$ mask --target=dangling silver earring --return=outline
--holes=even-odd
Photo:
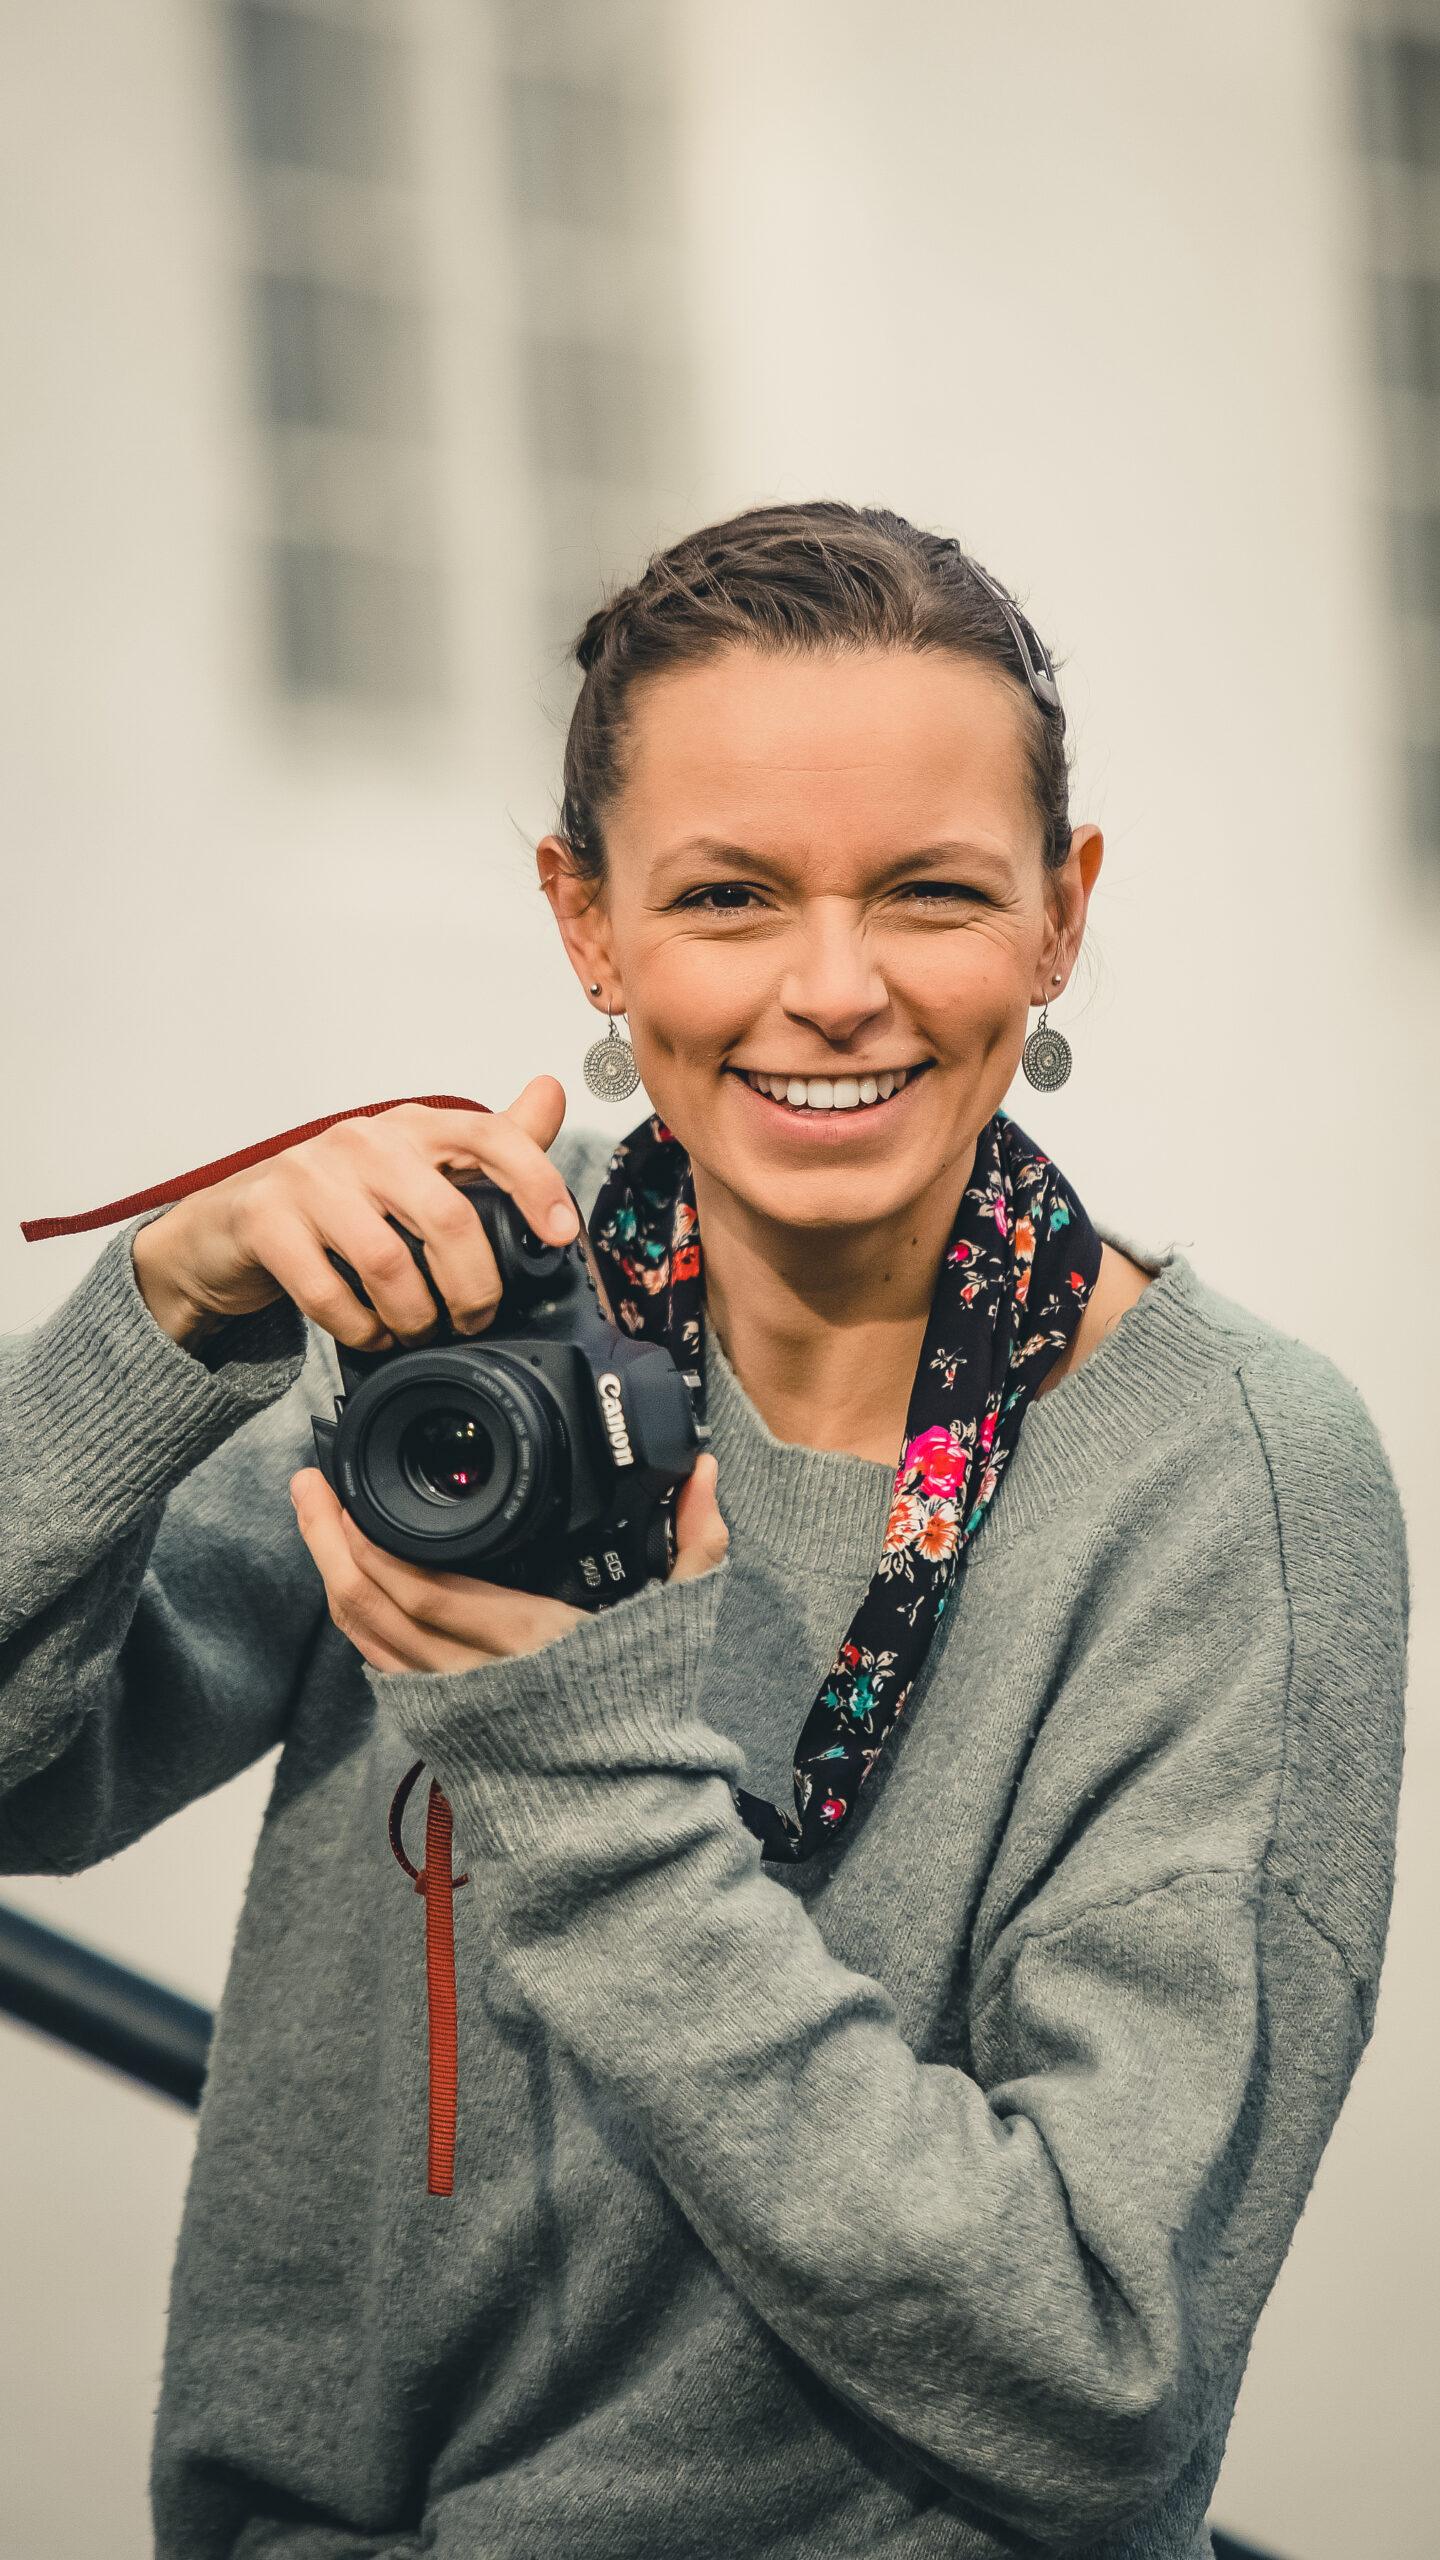
[[[607,1009],[608,1033],[588,1049],[583,1060],[583,1074],[587,1088],[597,1100],[617,1103],[627,1101],[639,1088],[640,1076],[632,1048],[628,1040],[616,1032],[613,1013]],[[598,983],[589,988],[591,995],[599,995]]]
[[[1042,1006],[1037,1026],[1027,1039],[1022,1052],[1022,1066],[1027,1081],[1034,1089],[1044,1092],[1056,1090],[1068,1080],[1073,1067],[1073,1053],[1070,1044],[1063,1034],[1048,1025],[1048,1001]],[[1057,971],[1051,983],[1060,984],[1061,973]]]

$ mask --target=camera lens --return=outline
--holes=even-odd
[[[467,1500],[488,1483],[495,1467],[495,1448],[491,1436],[477,1416],[454,1409],[420,1413],[402,1434],[398,1454],[401,1470],[412,1489],[436,1504],[454,1504]]]
[[[537,1369],[496,1347],[454,1346],[405,1351],[370,1373],[347,1401],[334,1450],[341,1495],[360,1527],[388,1552],[469,1572],[533,1533],[568,1485],[568,1454],[563,1409]]]

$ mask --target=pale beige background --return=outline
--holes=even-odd
[[[1413,1727],[1399,1897],[1380,2025],[1258,2340],[1217,2502],[1217,2518],[1293,2560],[1427,2560],[1435,2545],[1428,2454],[1435,2395],[1436,1674],[1434,913],[1399,846],[1392,794],[1359,221],[1338,31],[1314,0],[1215,0],[1203,11],[1097,1],[673,0],[679,222],[696,430],[668,520],[775,493],[880,498],[963,536],[1025,595],[1062,650],[1079,755],[1078,807],[1109,833],[1092,991],[1062,1008],[1078,1064],[1064,1094],[1022,1109],[1105,1220],[1151,1243],[1179,1239],[1211,1280],[1336,1357],[1371,1401],[1406,1492],[1417,1584]],[[267,691],[252,565],[257,502],[236,281],[243,252],[214,12],[203,0],[5,0],[0,74],[6,539],[4,1056],[9,1107],[0,1217],[0,1313],[20,1324],[61,1297],[91,1248],[18,1244],[17,1217],[85,1205],[327,1107],[439,1085],[499,1100],[542,1065],[572,1087],[590,1024],[536,910],[523,848],[547,818],[559,738],[542,706],[542,517],[513,376],[517,283],[495,171],[494,15],[480,0],[416,0],[430,267],[443,381],[438,452],[455,680],[448,709],[410,726],[282,716]],[[0,2026],[0,2544],[11,2560],[131,2560],[148,2548],[142,2484],[169,2264],[192,2136],[188,2118]],[[14,1901],[213,1999],[267,1782],[262,1770],[87,1879],[0,1886]]]

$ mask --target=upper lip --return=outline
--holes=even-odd
[[[817,1066],[787,1066],[767,1063],[732,1062],[732,1072],[743,1075],[756,1074],[803,1081],[877,1078],[884,1074],[915,1074],[931,1064],[933,1060],[925,1059],[920,1061],[830,1062]]]

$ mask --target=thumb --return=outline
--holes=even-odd
[[[698,1577],[716,1568],[725,1559],[730,1537],[716,1500],[717,1463],[713,1456],[700,1457],[693,1473],[680,1492],[675,1517],[677,1556],[669,1578],[672,1582]]]
[[[505,1116],[517,1125],[543,1150],[547,1150],[559,1132],[565,1118],[566,1100],[564,1089],[555,1077],[541,1074],[532,1079],[506,1108]]]

